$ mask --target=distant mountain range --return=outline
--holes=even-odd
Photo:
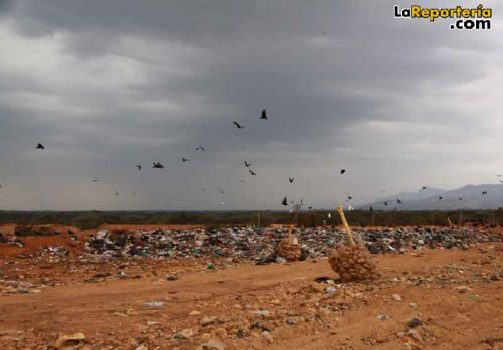
[[[469,185],[453,190],[445,190],[434,188],[421,189],[417,192],[405,192],[379,199],[374,202],[356,206],[360,209],[369,209],[370,205],[375,210],[443,210],[466,209],[495,209],[499,207],[503,207],[503,184],[483,184],[481,185]],[[402,203],[397,203],[398,198]],[[488,194],[481,194],[486,191]],[[387,201],[387,206],[383,203]]]

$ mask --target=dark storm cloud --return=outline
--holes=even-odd
[[[497,28],[487,32],[462,32],[449,30],[447,20],[437,22],[393,20],[393,2],[387,1],[155,1],[110,0],[106,1],[23,0],[5,8],[1,23],[14,53],[0,61],[0,134],[6,147],[0,153],[11,169],[6,179],[16,182],[12,175],[21,164],[38,156],[26,148],[42,139],[56,152],[45,156],[47,177],[52,172],[61,172],[62,164],[87,164],[57,177],[80,194],[87,190],[77,182],[100,173],[128,190],[138,186],[149,195],[151,207],[163,207],[168,202],[200,208],[221,203],[218,194],[210,194],[203,206],[199,187],[229,186],[233,196],[224,200],[232,207],[268,206],[271,192],[292,191],[276,179],[299,173],[295,195],[306,196],[325,204],[326,188],[339,164],[375,173],[377,177],[358,184],[362,177],[341,184],[338,192],[356,190],[379,193],[383,179],[403,187],[423,175],[419,167],[408,163],[410,159],[431,159],[432,148],[449,151],[464,149],[458,135],[470,131],[470,149],[484,149],[474,147],[490,128],[493,116],[485,116],[485,122],[472,125],[476,112],[465,107],[467,91],[473,84],[489,90],[500,78],[486,82],[487,78],[501,73],[501,36]],[[140,162],[148,166],[153,161],[167,161],[170,174],[163,177],[147,172],[142,183],[130,169]],[[245,175],[239,167],[244,156],[258,165],[259,176],[240,187],[237,180]],[[132,206],[128,201],[86,198],[85,206]],[[391,171],[406,163],[412,175],[405,181]],[[191,171],[178,165],[181,155],[191,158]],[[270,119],[266,122],[258,120],[261,109],[267,108]],[[80,203],[69,197],[61,205],[78,208]],[[204,155],[193,151],[200,144],[209,148]],[[244,124],[245,129],[236,130],[231,120]],[[32,61],[28,57],[31,45],[36,49]],[[410,135],[419,128],[424,136]],[[54,203],[47,194],[44,203]],[[40,202],[30,201],[36,207]]]

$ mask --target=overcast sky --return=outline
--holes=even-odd
[[[0,0],[0,209],[240,209],[261,208],[280,209],[283,196],[319,207],[333,207],[350,195],[358,202],[381,196],[384,189],[389,193],[419,189],[422,185],[450,189],[470,183],[498,183],[495,174],[503,173],[503,29],[503,6],[496,1],[484,1],[484,6],[494,8],[493,30],[477,31],[449,30],[452,20],[394,20],[394,4],[446,5],[446,1],[290,0],[86,0]],[[241,162],[250,161],[257,176],[251,176]],[[266,108],[270,120],[259,120],[261,109]],[[151,169],[155,160],[164,164],[166,169]],[[37,141],[46,145],[45,151],[35,150]],[[246,126],[236,130],[233,119]],[[197,146],[206,146],[206,152],[195,152]],[[141,172],[135,169],[137,163],[145,166]],[[473,0],[458,3],[473,6]],[[182,155],[191,161],[182,163]],[[296,177],[291,185],[287,177]],[[341,177],[340,168],[348,169]]]

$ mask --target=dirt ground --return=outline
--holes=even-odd
[[[326,276],[337,279],[326,260],[257,266],[228,260],[214,260],[215,270],[207,269],[210,261],[190,259],[173,261],[142,259],[102,261],[72,257],[61,260],[50,258],[18,259],[9,254],[0,259],[0,269],[4,281],[21,281],[42,286],[25,294],[0,292],[0,349],[48,349],[61,334],[84,333],[87,343],[79,349],[195,349],[208,341],[219,349],[364,349],[503,349],[503,246],[494,244],[465,250],[435,250],[397,255],[382,255],[374,257],[382,277],[371,283],[315,282],[316,278]],[[176,275],[176,280],[167,280],[166,274]]]

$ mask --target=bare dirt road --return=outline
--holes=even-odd
[[[0,349],[48,349],[61,334],[83,333],[88,341],[80,349],[193,349],[209,341],[215,348],[242,349],[503,349],[503,253],[499,245],[486,245],[465,251],[432,251],[375,257],[382,277],[373,283],[336,284],[319,283],[314,280],[322,276],[336,277],[325,260],[278,265],[258,266],[215,261],[216,271],[207,270],[207,261],[189,260],[181,262],[152,262],[145,259],[111,264],[86,262],[40,263],[35,267],[31,261],[5,258],[0,267],[4,280],[19,278],[35,283],[43,278],[47,287],[25,294],[0,293]],[[166,280],[167,273],[176,273],[178,280]]]

